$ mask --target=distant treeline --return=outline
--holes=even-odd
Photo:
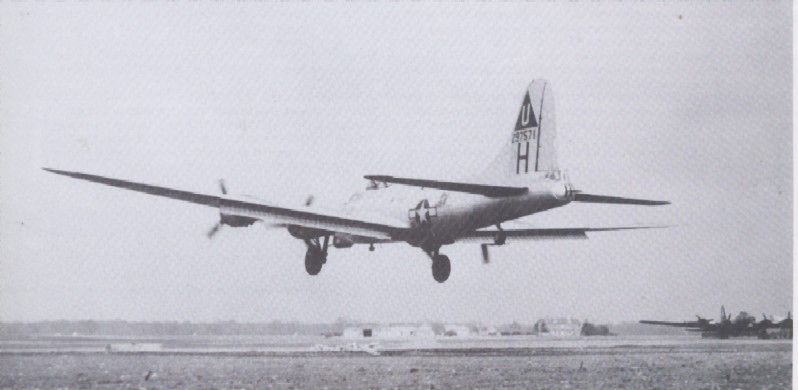
[[[332,335],[341,334],[346,327],[354,326],[361,327],[376,327],[381,324],[340,319],[332,323],[304,323],[296,321],[276,321],[260,323],[247,323],[232,321],[224,321],[205,323],[199,323],[184,321],[143,322],[116,320],[104,321],[87,320],[75,321],[0,322],[0,337],[12,337],[42,335],[102,335],[125,336],[165,336],[210,335],[222,336],[229,335],[247,336],[268,335]],[[684,334],[683,330],[667,327],[648,326],[635,323],[622,323],[605,326],[595,326],[585,323],[592,328],[591,334],[607,334],[608,331],[618,335],[651,335]],[[533,325],[513,323],[497,327],[501,331],[516,331],[520,334],[534,334]],[[442,322],[429,323],[435,332],[442,335],[445,330]],[[474,329],[478,329],[478,324],[467,325]]]
[[[340,332],[349,324],[340,322],[329,324],[320,324],[276,321],[265,323],[241,323],[233,321],[227,321],[207,323],[181,322],[176,321],[166,322],[135,322],[118,320],[106,321],[82,320],[84,321],[46,321],[26,323],[18,322],[0,323],[0,336],[49,335],[109,335],[132,336],[164,336],[199,335],[316,335],[328,332]]]

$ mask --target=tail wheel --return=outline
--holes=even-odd
[[[445,255],[437,255],[433,257],[432,267],[432,271],[433,277],[437,282],[441,283],[445,282],[448,278],[451,270],[451,266],[449,258]]]
[[[305,264],[306,270],[309,275],[317,275],[321,271],[323,263],[323,256],[322,252],[314,248],[310,247],[306,253],[305,260]]]

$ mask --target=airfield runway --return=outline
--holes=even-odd
[[[110,353],[95,349],[107,339],[63,340],[6,340],[0,344],[0,388],[116,388],[120,387],[173,388],[385,388],[638,388],[792,388],[791,340],[703,340],[693,337],[646,338],[608,337],[555,340],[530,338],[434,341],[424,346],[402,342],[387,343],[379,357],[357,352],[314,352],[310,342],[335,343],[347,340],[272,338],[203,338],[199,341],[189,338],[163,339],[163,349],[158,351]]]

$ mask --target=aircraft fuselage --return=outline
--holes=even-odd
[[[530,184],[528,193],[522,195],[506,197],[490,197],[447,191],[402,187],[398,186],[365,191],[354,194],[344,206],[344,210],[357,210],[370,209],[376,212],[389,213],[386,217],[405,223],[410,229],[410,236],[403,239],[414,246],[419,246],[426,249],[453,243],[461,236],[478,229],[497,225],[504,222],[567,204],[571,201],[569,186],[566,181],[545,179]]]

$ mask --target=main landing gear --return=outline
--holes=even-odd
[[[319,238],[306,239],[304,240],[307,246],[307,250],[305,258],[305,264],[306,270],[309,275],[317,275],[321,270],[324,263],[326,263],[328,246],[329,240],[329,236],[324,236],[323,242],[320,242]]]
[[[448,256],[439,253],[438,250],[426,252],[432,261],[431,269],[434,280],[440,283],[445,282],[448,278],[450,274],[451,270],[451,264]]]

